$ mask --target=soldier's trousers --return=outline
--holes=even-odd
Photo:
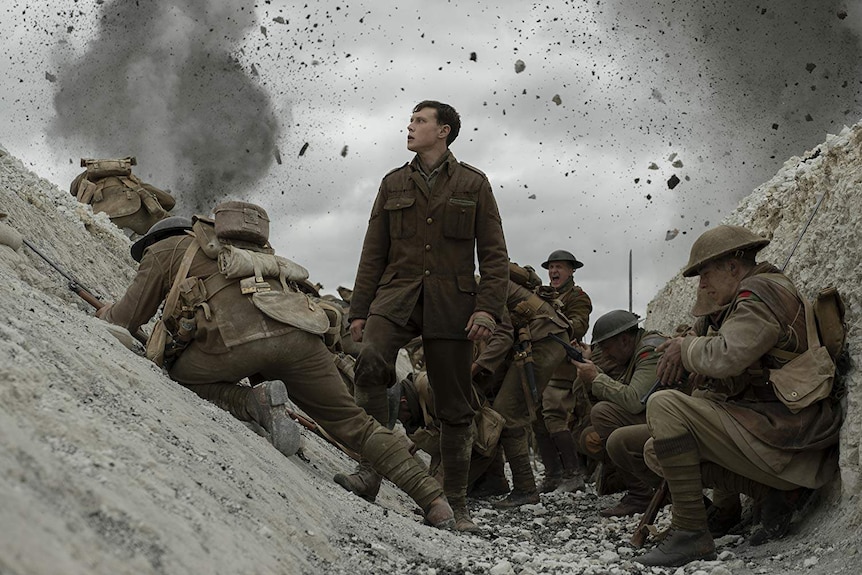
[[[590,414],[591,425],[582,432],[579,442],[580,449],[590,457],[601,460],[605,458],[605,451],[607,442],[612,433],[621,428],[647,423],[645,413],[634,414],[630,413],[618,405],[608,401],[600,401],[592,407]]]
[[[361,408],[357,406],[340,376],[332,355],[319,336],[296,329],[282,335],[253,341],[237,346],[222,354],[205,354],[193,343],[181,354],[170,370],[171,378],[189,388],[197,384],[224,383],[234,384],[246,377],[259,376],[268,381],[281,380],[286,386],[290,399],[336,440],[346,447],[359,453],[364,453],[366,445],[373,434],[381,430],[381,426]],[[442,492],[437,484],[426,474],[428,482],[417,490],[425,505]]]
[[[746,445],[738,446],[733,435],[726,430],[713,401],[688,395],[674,390],[662,390],[649,398],[647,413],[647,422],[653,438],[670,437],[684,433],[692,434],[697,443],[700,460],[713,462],[735,473],[780,490],[791,490],[800,486],[817,488],[823,485],[824,480],[833,476],[835,469],[832,465],[833,458],[821,451],[797,453],[780,472],[764,469],[768,465],[762,461],[758,464],[753,459],[753,454]],[[663,476],[661,464],[654,450],[654,439],[649,439],[644,447],[645,463],[656,473]]]
[[[423,348],[429,383],[434,393],[436,417],[445,425],[464,427],[472,423],[475,413],[471,374],[473,343],[468,340],[427,339],[423,337]],[[415,308],[406,326],[401,326],[379,315],[368,316],[363,337],[363,350],[373,348],[388,365],[394,366],[399,349],[422,332],[422,306],[420,302]],[[370,388],[387,384],[387,382],[365,380],[357,373],[355,386]]]
[[[524,383],[523,367],[513,361],[507,372],[492,405],[493,409],[505,417],[506,421],[505,426],[512,428],[523,427],[531,423],[527,400],[529,392]],[[565,357],[565,352],[562,347],[549,337],[532,343],[532,353],[535,381],[540,400],[550,378],[556,368]],[[542,404],[535,406],[536,415],[535,426],[541,425],[544,430],[544,420],[541,416]]]
[[[542,394],[542,416],[545,427],[550,434],[569,431],[569,420],[575,408],[575,396],[573,392],[571,381],[551,379]]]

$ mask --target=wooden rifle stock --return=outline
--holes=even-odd
[[[666,480],[662,480],[636,528],[635,532],[630,539],[630,544],[636,548],[641,548],[644,544],[649,534],[649,526],[653,524],[659,511],[663,505],[669,493],[668,486]]]
[[[314,421],[288,408],[285,408],[288,416],[307,429],[319,436],[338,449],[356,461],[360,461],[360,455],[354,451],[347,448],[338,442],[333,438]]]

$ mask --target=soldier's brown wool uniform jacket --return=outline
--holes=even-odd
[[[423,298],[423,338],[466,339],[465,326],[473,311],[484,311],[501,321],[508,277],[508,257],[498,208],[487,178],[479,170],[458,162],[448,151],[433,187],[430,191],[419,169],[419,157],[384,176],[372,210],[363,246],[350,308],[350,319],[365,318],[372,314],[380,315],[399,325],[405,325],[419,298]],[[477,288],[474,263],[477,256],[481,281]]]
[[[796,291],[790,292],[769,279],[769,274],[778,274],[779,270],[770,264],[762,262],[741,283],[735,299],[718,320],[719,329],[704,337],[686,336],[682,343],[682,362],[687,371],[708,376],[707,390],[698,390],[692,395],[714,400],[730,438],[745,452],[752,452],[778,475],[792,461],[796,476],[788,479],[799,485],[817,486],[811,480],[823,465],[825,452],[837,444],[842,417],[840,412],[828,397],[794,414],[777,399],[768,381],[769,370],[779,367],[778,361],[767,353],[773,348],[799,353],[807,349],[805,319],[801,301]],[[798,476],[800,470],[811,475],[806,479]]]
[[[508,325],[510,320],[514,325],[512,330],[499,330],[503,333],[496,333],[491,337],[479,356],[473,361],[485,369],[492,371],[502,366],[514,343],[518,341],[518,328],[525,326],[516,320],[517,314],[513,313],[517,305],[531,296],[537,297],[529,290],[508,279],[508,284],[506,304],[506,318],[512,318],[500,325]],[[552,332],[565,340],[568,336],[570,328],[565,318],[548,302],[543,302],[539,311],[527,325],[530,331],[532,342],[537,342],[548,337]]]
[[[126,328],[133,332],[152,318],[170,290],[186,250],[195,239],[191,235],[169,237],[155,243],[145,251],[137,274],[124,296],[110,308],[103,319]],[[212,354],[226,353],[229,347],[250,341],[284,334],[295,329],[268,317],[259,311],[248,296],[241,293],[236,279],[235,284],[215,293],[207,302],[211,312],[209,320],[201,307],[196,312],[197,327],[194,342],[202,352]],[[199,250],[192,262],[188,276],[208,277],[219,273],[217,262]],[[274,290],[282,290],[278,280],[269,280]]]
[[[592,305],[589,296],[570,278],[558,290],[559,298],[563,304],[563,313],[571,322],[573,329],[572,338],[580,341],[589,328],[589,317],[592,310]],[[566,360],[554,372],[552,379],[566,382],[566,387],[571,385],[577,375],[577,368]]]
[[[650,388],[656,380],[656,369],[661,354],[655,352],[655,348],[665,341],[666,337],[657,332],[640,329],[637,336],[634,353],[621,377],[615,378],[602,372],[597,375],[592,384],[592,392],[598,399],[608,401],[618,405],[630,414],[639,414],[645,410],[645,405],[640,403],[640,399]]]

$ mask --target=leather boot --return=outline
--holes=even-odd
[[[543,464],[544,470],[544,475],[539,488],[539,493],[548,493],[554,491],[559,486],[563,473],[563,468],[560,454],[551,437],[546,431],[543,432],[534,430],[539,454]]]
[[[645,512],[652,499],[652,493],[627,492],[617,504],[612,507],[601,510],[600,515],[604,517],[620,517],[632,515]]]
[[[411,455],[405,442],[391,431],[379,426],[369,437],[361,447],[362,456],[372,464],[378,473],[386,477],[407,494],[423,509],[427,521],[434,526],[440,528],[450,528],[455,524],[454,515],[439,485]]]
[[[334,481],[345,489],[370,502],[374,502],[379,492],[382,480],[381,475],[376,472],[370,462],[363,458],[360,462],[353,473],[349,474],[338,473],[334,477]]]
[[[466,426],[454,426],[443,424],[440,437],[441,460],[443,471],[443,490],[454,512],[454,530],[464,532],[476,532],[480,530],[471,518],[466,503],[467,486],[474,436],[474,427],[472,423]]]
[[[696,560],[712,560],[716,558],[715,545],[711,535],[707,530],[693,531],[671,528],[666,538],[655,547],[644,555],[634,558],[633,560],[646,566],[678,567]]]
[[[511,470],[514,488],[510,494],[502,500],[492,503],[496,508],[508,508],[520,506],[526,504],[535,504],[540,500],[529,458],[529,449],[524,428],[504,428],[501,434],[500,441]]]
[[[284,383],[280,381],[262,382],[252,388],[233,384],[221,383],[193,385],[186,386],[202,398],[210,401],[230,413],[240,421],[257,423],[266,433],[260,433],[269,440],[277,450],[287,456],[293,456],[300,448],[301,435],[298,425],[288,416],[284,406],[289,398]]]
[[[770,488],[761,503],[761,526],[750,538],[751,545],[757,546],[772,540],[783,538],[789,530],[794,511],[802,507],[813,492],[812,490],[801,487],[790,491],[783,491]]]
[[[736,526],[741,522],[742,514],[742,507],[738,493],[729,493],[721,491],[718,487],[713,490],[713,502],[707,509],[707,526],[713,538],[718,538],[727,534]]]
[[[562,462],[563,468],[563,476],[556,490],[558,492],[570,492],[583,491],[585,487],[585,483],[582,471],[578,457],[574,439],[568,431],[554,433],[550,436]]]

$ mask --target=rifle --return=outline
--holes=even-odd
[[[53,268],[65,278],[68,282],[68,288],[74,293],[93,307],[97,311],[104,307],[106,304],[94,295],[92,291],[87,288],[79,281],[63,269],[39,250],[27,239],[23,237],[23,243]],[[131,335],[145,346],[147,342],[147,336],[139,329]]]
[[[540,400],[535,378],[535,368],[532,356],[532,349],[531,336],[528,328],[520,328],[518,334],[518,341],[516,345],[516,351],[514,360],[522,362],[530,394],[534,405],[538,405]]]
[[[630,544],[636,548],[641,548],[644,544],[650,532],[649,526],[652,526],[660,509],[663,505],[668,495],[668,486],[666,480],[662,480],[637,526],[635,531],[630,540]]]
[[[549,337],[561,344],[565,350],[568,358],[580,363],[584,363],[584,358],[582,353],[576,348],[571,345],[566,341],[554,334],[549,334]]]
[[[656,379],[656,380],[640,399],[640,404],[645,405],[650,396],[657,390],[661,383],[660,379]]]
[[[348,449],[333,438],[314,421],[294,411],[289,408],[285,407],[288,416],[307,429],[319,436],[338,449],[356,461],[360,461],[360,455],[352,450]]]

